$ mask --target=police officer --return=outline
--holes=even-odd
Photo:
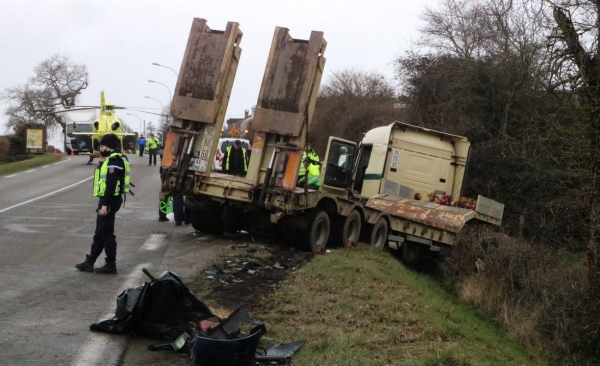
[[[100,153],[99,164],[94,173],[94,186],[93,196],[99,198],[96,221],[96,227],[90,252],[85,261],[74,266],[79,270],[86,272],[94,272],[104,274],[116,274],[116,251],[117,247],[116,236],[114,235],[115,215],[120,208],[123,201],[122,194],[129,193],[130,167],[127,158],[118,152],[120,144],[118,137],[114,134],[105,134],[101,140],[99,149]],[[94,263],[104,250],[106,257],[104,266],[94,269]]]

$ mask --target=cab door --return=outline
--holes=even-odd
[[[324,187],[339,189],[350,189],[353,176],[353,169],[355,164],[357,148],[357,144],[354,142],[335,137],[330,137],[321,173],[321,179]]]

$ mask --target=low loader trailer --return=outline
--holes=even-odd
[[[481,196],[476,201],[461,198],[471,149],[467,138],[399,122],[371,129],[359,143],[330,136],[320,175],[322,186],[317,190],[297,186],[302,150],[305,145],[325,64],[324,54],[327,45],[322,32],[312,31],[308,40],[292,38],[287,28],[276,27],[251,127],[255,131],[246,177],[240,177],[212,171],[212,164],[241,53],[240,44],[242,36],[238,23],[229,22],[225,31],[211,30],[204,19],[194,19],[171,107],[174,122],[167,136],[163,161],[162,192],[168,194],[184,194],[194,229],[207,233],[218,234],[243,230],[260,237],[282,235],[314,252],[322,251],[328,245],[352,246],[362,239],[379,248],[388,246],[402,249],[404,262],[415,264],[425,251],[445,256],[456,243],[457,234],[472,220],[500,226],[504,208],[502,204]]]

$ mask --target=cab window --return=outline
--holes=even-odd
[[[356,149],[355,145],[346,143],[341,141],[332,140],[329,149],[324,180],[324,184],[336,187],[345,188],[350,186],[352,175],[352,168],[354,164],[355,150]]]

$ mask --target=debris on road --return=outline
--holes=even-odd
[[[152,281],[124,291],[117,297],[117,307],[114,317],[105,319],[90,325],[90,330],[119,334],[130,333],[165,342],[147,346],[149,351],[170,350],[181,353],[189,353],[194,361],[194,365],[228,365],[237,366],[262,364],[266,365],[289,364],[292,356],[306,341],[275,345],[260,353],[256,353],[260,339],[266,332],[265,323],[256,323],[247,312],[239,306],[224,319],[219,318],[215,313],[219,313],[218,309],[214,312],[194,296],[175,272],[166,271],[156,278],[144,268],[143,270]],[[227,259],[223,266],[222,275],[237,271],[250,271],[247,266],[271,268],[254,260],[236,261]],[[272,268],[285,269],[281,264],[275,263]],[[226,281],[218,279],[222,283],[229,285]],[[244,280],[232,281],[238,283]]]

